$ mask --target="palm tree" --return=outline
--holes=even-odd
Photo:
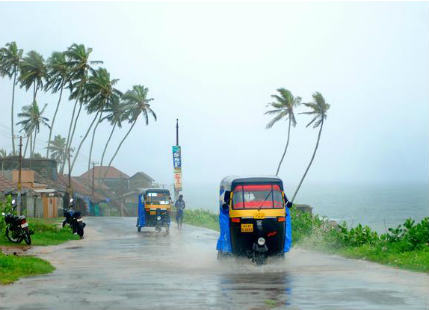
[[[311,166],[315,157],[319,144],[323,127],[324,122],[327,117],[327,112],[331,106],[326,103],[324,98],[320,92],[316,92],[312,96],[313,98],[313,102],[307,103],[303,103],[306,107],[310,108],[310,111],[301,113],[299,114],[305,114],[312,115],[313,119],[305,126],[308,127],[313,124],[313,128],[319,127],[319,131],[317,141],[310,161],[306,169],[292,198],[291,202],[293,202]]]
[[[102,64],[102,61],[90,61],[89,58],[93,48],[87,48],[82,44],[78,44],[74,43],[69,47],[65,53],[68,67],[70,68],[70,78],[71,82],[70,86],[71,94],[70,99],[75,100],[72,115],[69,126],[68,134],[66,142],[67,149],[70,149],[81,110],[84,103],[85,103],[84,98],[85,87],[89,77],[88,75],[94,71],[93,65]],[[79,102],[79,108],[75,118],[76,107]]]
[[[14,118],[14,108],[15,88],[19,71],[19,66],[22,59],[23,50],[18,48],[15,42],[6,43],[6,47],[0,49],[0,77],[8,76],[9,78],[13,78],[12,93],[11,116],[11,130],[12,148],[12,152],[14,156],[16,154],[14,138],[14,125],[15,127]]]
[[[64,52],[53,52],[51,56],[47,62],[47,69],[48,75],[46,86],[46,90],[51,90],[53,94],[59,92],[59,97],[50,127],[47,150],[46,154],[46,158],[49,158],[50,147],[52,134],[54,125],[61,101],[64,88],[69,81],[70,77],[70,72],[68,64]]]
[[[287,140],[285,148],[277,168],[276,173],[276,177],[278,174],[281,166],[287,151],[289,143],[291,124],[294,128],[297,124],[294,113],[294,108],[301,103],[301,97],[294,97],[292,93],[288,90],[284,88],[280,88],[276,90],[280,95],[271,95],[276,101],[268,104],[269,107],[274,109],[266,112],[265,115],[275,115],[275,117],[268,123],[266,127],[267,129],[272,128],[275,123],[282,119],[287,120],[288,122],[288,129]]]
[[[66,148],[66,138],[61,137],[61,135],[56,135],[47,148],[50,150],[51,154],[50,158],[56,160],[58,164],[58,167],[62,166],[62,165],[66,160],[66,153],[67,155]],[[60,173],[63,174],[63,171],[60,170]],[[73,149],[71,149],[70,152],[73,152]]]
[[[143,115],[146,125],[148,125],[149,121],[149,114],[151,114],[156,122],[157,118],[155,113],[152,109],[149,102],[155,99],[151,98],[148,98],[148,91],[150,90],[142,85],[135,85],[132,90],[128,90],[122,97],[123,100],[126,107],[126,114],[128,117],[129,123],[133,123],[119,144],[106,169],[106,174],[109,169],[112,163],[119,151],[123,143],[126,139],[134,127],[140,115]]]
[[[34,51],[27,52],[27,56],[25,56],[20,64],[20,74],[19,79],[22,87],[23,87],[28,91],[29,88],[33,87],[33,98],[32,103],[36,102],[37,91],[40,89],[43,89],[44,84],[47,74],[47,69],[43,57],[38,53]]]
[[[117,127],[121,128],[122,126],[122,121],[126,120],[125,108],[124,104],[121,103],[119,99],[112,101],[112,102],[109,107],[108,107],[103,111],[108,114],[102,118],[102,122],[104,120],[108,120],[112,127],[110,134],[104,148],[100,162],[100,166],[103,166],[104,159],[107,148],[110,142],[114,132]]]
[[[74,157],[71,169],[73,169],[75,163],[82,145],[86,139],[93,125],[95,124],[92,135],[88,165],[88,171],[90,168],[92,151],[96,130],[101,121],[104,109],[110,105],[112,101],[118,100],[122,93],[113,86],[119,81],[116,79],[110,80],[110,73],[104,68],[98,68],[89,78],[83,96],[84,99],[87,103],[87,109],[88,113],[95,113],[95,116],[88,129],[81,141]]]
[[[38,134],[40,131],[41,124],[49,128],[49,119],[43,116],[47,105],[45,105],[41,111],[38,105],[35,101],[30,105],[24,106],[21,113],[18,114],[18,117],[22,119],[22,120],[16,124],[22,126],[21,132],[22,131],[26,132],[27,136],[27,141],[24,153],[25,154],[27,149],[28,141],[30,142],[30,158],[32,158],[35,150],[37,133]]]
[[[94,72],[94,74],[90,77],[87,89],[87,93],[91,99],[88,103],[88,111],[100,111],[99,119],[95,126],[93,130],[90,149],[88,163],[88,170],[90,169],[92,154],[93,145],[95,136],[96,130],[101,122],[103,113],[105,109],[109,107],[114,101],[118,102],[120,97],[123,94],[113,86],[118,82],[118,79],[110,80],[110,75],[108,71],[104,68],[100,68]]]

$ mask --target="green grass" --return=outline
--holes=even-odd
[[[48,262],[39,258],[27,256],[4,255],[0,251],[0,284],[8,284],[13,282],[17,280],[22,277],[29,276],[44,274],[49,273],[56,269]]]
[[[214,230],[219,231],[219,226],[218,215],[212,212],[206,210],[200,209],[186,209],[184,212],[184,223],[196,226],[203,227]]]
[[[32,241],[32,245],[38,246],[57,245],[70,240],[78,240],[80,236],[73,235],[69,226],[63,229],[58,225],[62,222],[61,218],[48,219],[32,218],[27,218],[29,224],[29,228],[35,232],[31,235]],[[0,236],[0,245],[11,245],[17,246],[17,244],[12,243],[8,241],[3,231]],[[23,240],[19,246],[24,246],[26,245]]]

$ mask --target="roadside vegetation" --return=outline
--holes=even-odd
[[[379,234],[367,226],[358,225],[351,228],[344,223],[340,224],[330,221],[326,218],[322,218],[298,211],[291,207],[293,246],[297,245],[307,249],[316,250],[332,254],[337,254],[351,258],[363,259],[387,265],[418,271],[429,272],[429,217],[418,223],[411,219],[407,219],[405,223],[394,228],[389,228],[385,234]],[[210,211],[199,209],[185,211],[184,222],[191,225],[199,226],[219,231],[218,215]]]
[[[0,248],[0,284],[7,284],[17,280],[21,277],[49,273],[53,271],[54,267],[48,262],[42,259],[30,256],[21,256],[13,254],[7,255],[2,253]],[[42,246],[55,245],[71,240],[78,240],[79,236],[72,234],[70,227],[61,228],[60,224],[62,219],[58,218],[44,219],[28,218],[29,228],[35,232],[32,236],[32,245]],[[6,202],[0,202],[0,247],[12,248],[16,248],[18,251],[6,251],[20,253],[19,249],[25,249],[29,247],[24,242],[20,244],[11,243],[5,236],[5,231],[6,225],[2,213],[14,212],[11,206],[10,197],[7,197]]]
[[[56,269],[48,262],[39,258],[28,256],[24,256],[6,255],[0,252],[0,284],[8,284],[13,282],[24,276],[30,276],[43,274],[50,273]]]
[[[314,249],[330,253],[337,254],[352,258],[358,258],[398,267],[419,271],[429,272],[429,218],[425,218],[420,222],[416,222],[411,219],[407,219],[403,224],[393,228],[389,228],[386,233],[379,234],[367,226],[363,226],[360,224],[355,227],[348,227],[346,223],[338,224],[316,215],[312,217],[310,214],[299,212],[292,208],[292,215],[293,237],[294,243],[309,249]]]

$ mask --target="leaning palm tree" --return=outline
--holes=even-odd
[[[67,152],[66,151],[66,138],[61,137],[61,135],[56,135],[47,148],[49,148],[51,153],[50,154],[50,158],[56,160],[58,165],[56,165],[60,168],[65,161]],[[63,171],[58,171],[63,175]],[[69,151],[73,153],[73,149]]]
[[[94,70],[93,65],[102,64],[102,61],[90,61],[89,58],[93,48],[87,48],[82,44],[78,44],[74,43],[69,47],[65,53],[68,67],[70,68],[70,90],[71,92],[70,99],[75,101],[68,131],[67,139],[66,141],[67,149],[70,149],[79,117],[82,107],[85,103],[85,90],[87,82],[89,78],[89,73],[93,73]],[[76,115],[76,109],[79,102],[79,109]]]
[[[115,152],[110,161],[106,170],[105,175],[106,175],[112,163],[119,151],[123,143],[126,139],[134,127],[140,115],[143,115],[146,125],[148,125],[149,121],[149,114],[151,114],[156,122],[157,118],[155,113],[152,109],[149,102],[155,99],[151,98],[148,98],[148,89],[142,85],[135,85],[132,90],[128,90],[122,97],[123,100],[126,107],[126,114],[130,123],[132,124],[127,132],[119,144]]]
[[[43,89],[44,83],[47,76],[47,71],[44,59],[40,54],[34,51],[29,51],[20,64],[20,73],[19,80],[22,88],[23,86],[27,91],[33,86],[33,98],[32,102],[35,104],[38,90]]]
[[[110,143],[111,139],[116,128],[121,128],[122,126],[122,122],[126,120],[125,105],[121,103],[122,102],[118,99],[119,100],[113,100],[111,104],[103,111],[108,114],[102,118],[102,122],[104,120],[110,121],[109,122],[112,127],[110,134],[106,143],[104,147],[100,162],[100,166],[103,166],[104,159],[107,148]]]
[[[59,92],[59,96],[55,111],[51,122],[48,141],[48,145],[46,153],[46,158],[49,158],[50,146],[53,129],[56,118],[59,108],[62,97],[63,91],[70,79],[70,72],[68,64],[64,52],[53,52],[51,56],[47,61],[47,69],[48,75],[46,86],[45,85],[46,90],[51,90],[53,94]]]
[[[294,97],[292,93],[288,90],[284,88],[280,88],[276,90],[278,91],[279,95],[271,95],[276,101],[268,104],[269,108],[275,108],[264,113],[267,115],[275,115],[275,117],[268,123],[266,127],[267,129],[272,128],[274,124],[283,119],[288,121],[288,127],[287,140],[285,148],[277,168],[276,173],[276,177],[278,174],[280,169],[288,148],[290,135],[291,124],[294,128],[297,124],[294,113],[294,108],[301,103],[301,97]]]
[[[99,124],[101,123],[103,114],[105,109],[109,107],[113,102],[118,102],[120,97],[123,94],[113,86],[120,80],[116,79],[110,80],[110,74],[105,68],[101,68],[96,70],[89,80],[87,88],[87,93],[91,99],[88,103],[88,111],[91,112],[96,111],[100,111],[98,121],[95,126],[93,130],[88,161],[88,171],[90,170],[92,155],[92,151],[94,142],[95,134]]]
[[[21,131],[23,131],[27,134],[28,138],[27,137],[27,142],[24,153],[25,154],[28,142],[30,142],[30,158],[32,158],[35,150],[37,134],[40,132],[40,128],[42,125],[49,128],[49,119],[43,116],[47,105],[45,105],[41,111],[38,105],[35,101],[30,105],[22,107],[22,112],[18,114],[18,117],[22,119],[22,120],[16,124],[22,127]]]
[[[317,141],[310,161],[306,169],[292,198],[291,202],[293,202],[311,166],[315,157],[319,144],[323,127],[324,122],[327,117],[327,112],[331,106],[326,103],[324,98],[321,93],[316,92],[312,95],[313,99],[313,102],[307,103],[303,103],[306,107],[310,108],[311,111],[299,113],[304,114],[312,115],[313,119],[305,126],[308,127],[313,124],[313,128],[319,127],[319,131]]]
[[[110,105],[112,101],[118,100],[122,93],[113,86],[119,81],[116,79],[111,80],[109,72],[104,68],[96,69],[89,78],[82,96],[87,104],[87,109],[88,113],[95,113],[93,120],[87,130],[78,147],[71,166],[71,170],[72,170],[77,159],[81,148],[89,133],[94,124],[95,124],[92,135],[88,165],[88,171],[90,168],[92,151],[96,130],[101,121],[104,109]]]
[[[6,76],[13,80],[12,91],[11,116],[11,128],[12,148],[12,152],[14,156],[16,154],[14,138],[14,125],[15,127],[14,118],[14,107],[15,91],[15,87],[17,83],[17,79],[19,72],[19,66],[22,59],[23,50],[18,48],[15,42],[11,42],[6,44],[6,46],[0,50],[0,76]]]

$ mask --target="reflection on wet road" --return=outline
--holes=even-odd
[[[262,267],[258,267],[243,259],[217,262],[215,249],[217,233],[209,230],[187,226],[179,234],[173,225],[169,236],[148,229],[138,234],[135,228],[135,218],[87,218],[88,227],[86,239],[59,246],[33,249],[35,253],[51,261],[58,268],[53,274],[24,279],[13,285],[0,287],[0,309],[90,309],[304,309],[429,309],[429,275],[398,270],[366,262],[321,254],[294,248],[283,260],[272,260]]]

